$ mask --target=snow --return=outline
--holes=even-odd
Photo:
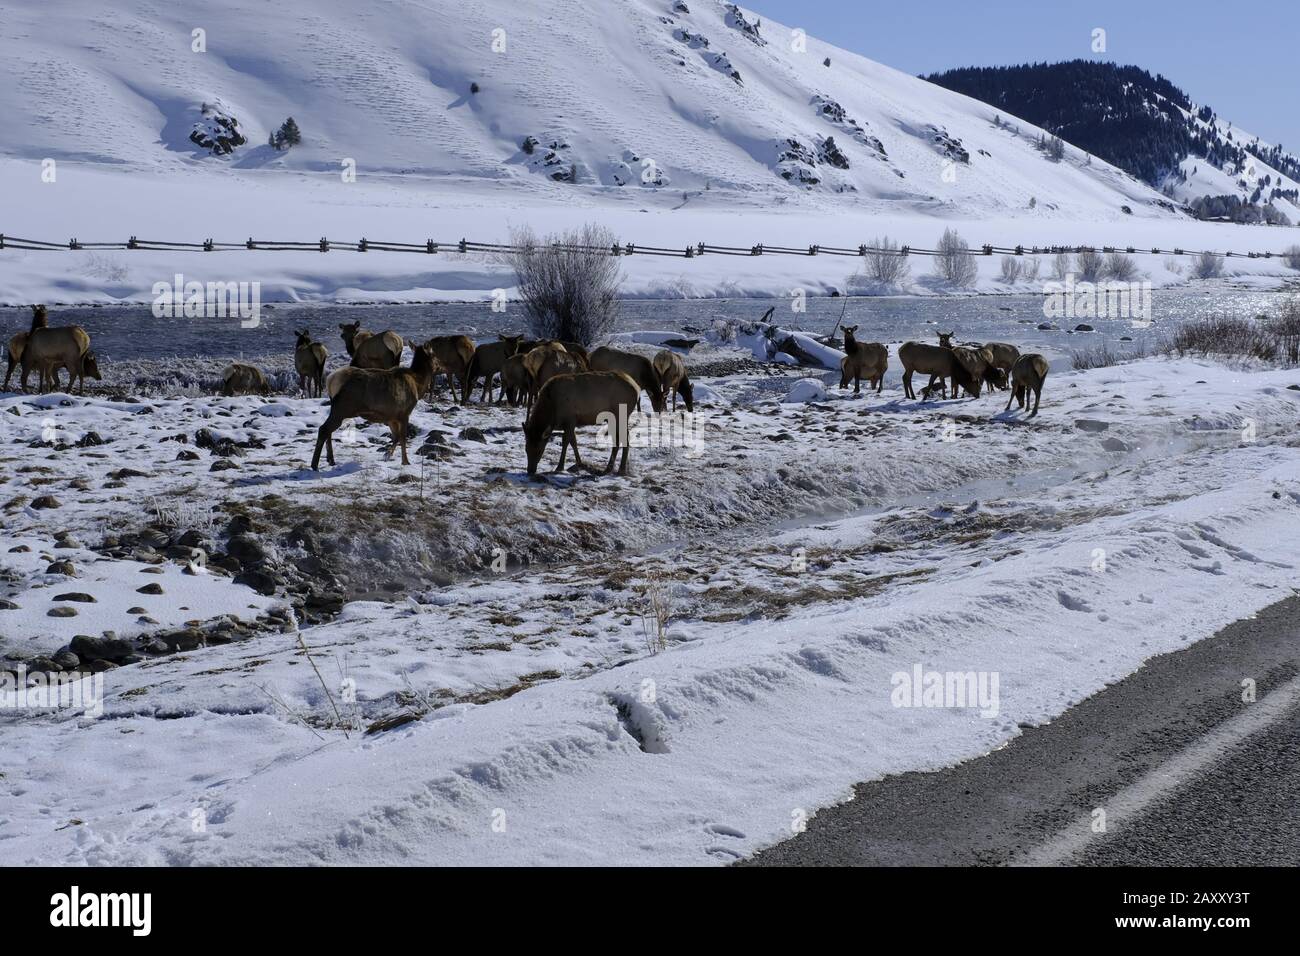
[[[61,242],[141,239],[242,242],[244,238],[503,242],[521,224],[548,231],[597,220],[626,242],[680,249],[698,244],[856,247],[882,236],[927,249],[950,224],[974,246],[1077,244],[1279,251],[1300,241],[1300,230],[1198,224],[1159,206],[1164,197],[1108,165],[1070,149],[1062,163],[1049,162],[1034,146],[1039,129],[994,127],[992,108],[809,37],[806,52],[792,50],[789,27],[764,19],[762,46],[731,24],[724,4],[703,0],[681,14],[659,0],[631,0],[612,13],[603,6],[560,0],[541,9],[511,2],[380,4],[362,14],[343,0],[165,4],[125,0],[108,19],[88,0],[51,6],[0,5],[0,51],[22,81],[0,90],[7,131],[0,149],[3,233]],[[387,301],[488,300],[497,288],[513,292],[512,274],[489,254],[352,252],[25,252],[0,250],[0,303],[150,301],[152,285],[182,270],[190,280],[261,282],[261,301]],[[665,297],[823,292],[842,287],[857,264],[851,256],[631,257],[624,261],[626,295]],[[203,103],[220,100],[250,140],[228,157],[215,157],[187,139]],[[832,135],[851,163],[847,170],[818,161],[818,185],[802,188],[780,177],[779,147],[792,138],[811,155]],[[578,174],[576,183],[555,182],[520,149],[526,135],[557,145]],[[1232,260],[1228,272],[1277,281],[1294,273],[1277,260]],[[304,143],[284,152],[261,144],[289,114],[302,126]],[[942,293],[919,258],[901,293]],[[961,141],[971,160],[953,164],[935,144],[933,129]],[[980,261],[979,291],[1007,291],[993,257]],[[1157,285],[1189,281],[1163,269],[1164,256],[1139,259]],[[724,53],[743,78],[739,84],[700,58]],[[692,50],[673,37],[679,28],[710,39],[708,50]],[[191,30],[206,30],[206,52],[191,52]],[[603,171],[627,166],[634,175],[625,186]],[[494,30],[504,30],[505,50],[493,52]],[[355,161],[356,181],[345,181],[343,161]],[[42,181],[45,160],[54,161],[55,181]],[[834,102],[845,118],[822,112]]]
[[[947,764],[986,752],[1140,666],[1290,593],[1300,555],[1300,462],[1291,441],[1300,409],[1296,372],[1232,368],[1204,361],[1149,359],[1123,366],[1049,376],[1039,417],[1003,411],[1004,395],[921,404],[902,400],[893,368],[881,397],[830,390],[816,405],[780,402],[794,377],[736,376],[700,382],[726,403],[701,402],[708,454],[693,460],[681,449],[633,449],[634,478],[523,480],[519,435],[492,431],[517,422],[518,411],[472,405],[454,417],[422,405],[415,424],[449,431],[456,456],[426,487],[363,438],[341,448],[339,470],[303,472],[320,403],[279,396],[289,416],[256,416],[263,399],[151,398],[154,415],[131,414],[132,403],[74,397],[58,411],[110,438],[111,462],[72,448],[27,449],[47,410],[18,395],[0,400],[0,447],[58,464],[59,526],[87,542],[124,522],[141,497],[184,488],[194,509],[266,495],[323,507],[330,523],[350,520],[345,501],[374,509],[398,497],[414,515],[474,512],[473,524],[392,523],[385,548],[415,561],[420,534],[445,541],[450,566],[467,568],[483,543],[505,542],[510,568],[469,570],[391,601],[354,600],[331,622],[107,670],[102,718],[2,709],[0,853],[8,863],[243,863],[722,864],[790,834],[792,822],[846,796],[856,781]],[[997,714],[984,718],[974,709],[893,706],[893,674],[924,669],[998,674]],[[223,419],[222,432],[263,438],[228,471],[195,485],[156,437]],[[660,580],[675,605],[665,648],[653,654],[642,627],[643,590]],[[50,512],[9,512],[0,544],[47,540]],[[102,471],[125,466],[147,473],[124,489],[99,489]],[[574,547],[562,535],[583,525],[606,530]],[[227,583],[227,612],[249,603],[251,592]],[[412,719],[368,736],[361,728],[405,713]],[[490,434],[486,444],[456,437],[470,421]],[[42,591],[29,579],[12,597],[21,605]],[[88,490],[75,502],[60,482],[80,479]]]

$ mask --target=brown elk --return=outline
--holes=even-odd
[[[483,377],[483,391],[481,400],[490,403],[494,380],[501,371],[506,360],[517,352],[523,340],[522,336],[498,335],[498,341],[479,346],[474,352],[464,379],[462,391],[462,403],[467,402],[470,394],[479,377]]]
[[[1032,390],[1034,395],[1033,409],[1028,418],[1037,415],[1043,385],[1049,369],[1048,361],[1039,353],[1028,353],[1019,356],[1012,369],[1010,383],[1010,394],[1006,408],[1008,412],[1014,399],[1021,409],[1027,409],[1028,390]]]
[[[29,336],[30,332],[40,328],[48,328],[47,311],[44,305],[38,304],[33,306],[33,315],[29,331],[21,331],[12,336],[7,345],[7,367],[3,385],[0,391],[8,391],[9,384],[14,367],[19,364]],[[56,368],[53,373],[53,386],[57,389],[59,385]]]
[[[977,398],[980,394],[980,383],[953,354],[951,349],[910,340],[898,349],[898,355],[903,367],[903,382],[906,398],[916,399],[912,384],[913,373],[918,371],[931,376],[927,390],[947,378],[953,379],[954,397],[958,394],[957,388],[964,388]],[[943,395],[947,396],[946,383],[943,387]]]
[[[345,420],[356,417],[388,426],[393,438],[385,456],[390,459],[395,448],[400,444],[403,465],[409,465],[407,442],[410,415],[429,387],[434,368],[434,356],[428,345],[415,346],[411,368],[377,369],[345,368],[331,375],[327,384],[330,400],[329,415],[319,429],[311,466],[317,471],[323,445],[326,450],[329,465],[335,465],[332,435]]]
[[[680,394],[686,406],[687,411],[693,411],[693,387],[689,379],[683,359],[675,352],[665,349],[657,353],[653,360],[654,367],[661,380],[665,404],[670,393],[672,397],[672,406],[675,412],[677,405],[677,399]]]
[[[388,369],[398,366],[404,347],[404,342],[400,335],[390,330],[377,334],[361,329],[359,321],[339,325],[341,336],[351,360],[351,365],[359,368]]]
[[[858,343],[855,351],[845,355],[841,362],[841,377],[840,388],[847,388],[850,378],[854,381],[854,395],[860,394],[860,381],[866,379],[869,384],[869,390],[873,389],[878,393],[882,392],[884,375],[888,367],[888,347],[879,343]]]
[[[643,356],[604,346],[590,352],[590,366],[593,371],[611,371],[622,372],[638,384],[649,395],[653,410],[657,413],[664,411],[665,405],[663,385],[652,361]]]
[[[430,338],[426,344],[431,349],[437,366],[445,375],[445,380],[454,399],[460,391],[470,367],[475,351],[475,344],[472,339],[464,335],[446,335]],[[433,385],[431,384],[430,398],[433,394]]]
[[[299,390],[307,397],[321,397],[324,386],[324,373],[327,357],[327,351],[323,344],[313,341],[308,330],[304,329],[295,333],[297,337],[294,356],[295,369],[299,378]]]
[[[258,367],[245,363],[235,362],[226,367],[222,375],[221,395],[228,397],[251,394],[268,395],[272,389],[265,375]]]
[[[66,368],[71,378],[81,378],[81,389],[84,394],[84,380],[82,356],[89,351],[90,337],[81,326],[45,327],[33,327],[29,333],[20,358],[21,366],[21,385],[25,392],[30,372],[33,367],[39,372],[39,390],[43,392],[57,384],[57,369]]]
[[[608,474],[613,467],[616,455],[622,448],[622,458],[619,475],[627,475],[630,438],[628,418],[638,402],[641,386],[624,373],[613,371],[594,371],[555,376],[543,386],[524,427],[528,475],[535,475],[550,438],[557,431],[562,433],[561,453],[555,472],[562,472],[567,450],[571,446],[577,467],[584,468],[576,442],[576,428],[600,424],[610,427],[612,444],[611,453],[604,473]]]

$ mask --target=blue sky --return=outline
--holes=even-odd
[[[1198,103],[1208,103],[1224,118],[1269,142],[1282,142],[1292,153],[1300,153],[1300,1],[1280,0],[1243,4],[1189,0],[1159,4],[1148,0],[1069,2],[1058,0],[989,0],[985,1],[917,0],[890,3],[879,0],[752,0],[740,6],[911,74],[927,73],[958,66],[979,66],[1098,57],[1163,74]],[[1092,30],[1106,29],[1107,53],[1092,53]]]

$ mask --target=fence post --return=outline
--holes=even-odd
[[[693,248],[688,245],[685,249],[685,258],[691,258],[695,256],[695,252]]]
[[[993,246],[985,244],[982,248],[983,248],[983,255],[988,256],[992,256],[993,252]]]
[[[467,242],[463,237],[458,244],[458,251],[461,253],[467,253]]]
[[[437,244],[430,239],[426,240],[426,254],[435,254],[438,248]]]
[[[75,237],[69,240],[69,249],[76,250],[80,248],[80,245]]]
[[[368,242],[366,238],[362,237],[358,244],[358,252],[364,252],[368,251]]]
[[[204,241],[203,246],[204,251],[214,251],[214,243],[213,239],[209,237]]]
[[[250,236],[246,241],[245,245],[246,249],[251,250],[257,249],[254,241]]]
[[[133,250],[138,248],[138,242],[136,236],[133,235],[129,237],[126,247],[129,250]],[[2,247],[2,243],[0,243],[0,247]]]
[[[328,252],[330,248],[327,238],[322,237],[319,242],[319,248],[321,252]]]
[[[756,245],[751,248],[751,255],[757,256],[763,254],[763,246],[761,243]]]

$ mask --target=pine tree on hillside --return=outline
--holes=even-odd
[[[294,119],[290,116],[276,131],[271,134],[267,144],[278,150],[284,150],[301,143],[301,132]]]

